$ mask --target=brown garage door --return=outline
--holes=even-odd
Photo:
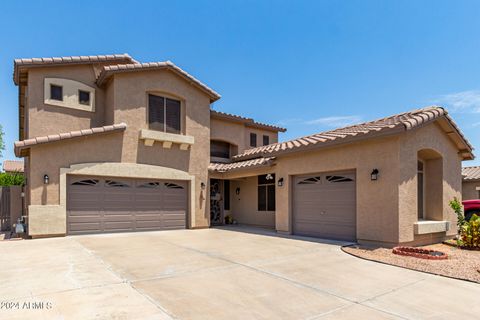
[[[67,197],[67,234],[105,233],[110,232],[181,229],[186,227],[186,218],[188,205],[187,194],[187,183],[179,181],[171,181],[113,178],[71,176],[68,180]]]
[[[336,172],[332,173],[324,173],[305,176],[298,176],[294,178],[293,229],[294,234],[301,235],[332,239],[353,241],[356,240],[356,207],[355,176],[355,172]]]

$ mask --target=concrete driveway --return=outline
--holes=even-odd
[[[343,253],[339,244],[278,237],[271,233],[257,234],[237,231],[243,229],[205,229],[70,237],[24,241],[0,242],[0,319],[243,319],[475,319],[480,313],[480,285],[421,273],[362,260]]]

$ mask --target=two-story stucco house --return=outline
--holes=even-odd
[[[473,158],[472,148],[443,107],[429,107],[361,124],[278,143],[278,134],[286,129],[257,122],[252,119],[211,110],[211,103],[219,99],[220,95],[171,62],[140,63],[125,54],[119,55],[29,59],[14,60],[14,81],[19,87],[20,140],[14,144],[16,154],[25,158],[27,221],[29,236],[36,237],[109,232],[200,228],[223,224],[228,215],[240,224],[270,228],[282,233],[389,245],[430,243],[455,235],[455,216],[447,204],[455,196],[460,198],[462,189],[461,161]]]

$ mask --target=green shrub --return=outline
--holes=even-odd
[[[449,202],[451,208],[453,209],[457,216],[457,221],[458,233],[459,235],[462,227],[465,223],[466,222],[465,219],[463,212],[463,207],[459,200],[455,197],[452,201]]]
[[[465,247],[474,248],[480,248],[480,217],[473,213],[471,220],[467,221],[462,225],[460,234],[461,238],[461,245]]]
[[[7,186],[20,185],[24,185],[24,175],[20,173],[12,173],[14,174],[6,173],[0,173],[0,186]]]

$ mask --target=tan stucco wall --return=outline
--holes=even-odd
[[[257,211],[258,197],[258,178],[255,176],[237,180],[231,180],[230,192],[231,196],[230,209],[230,213],[236,221],[240,224],[259,226],[271,228],[275,228],[275,212],[267,211]],[[236,188],[240,188],[240,194],[236,195]],[[268,171],[267,173],[273,173],[273,171]]]
[[[480,199],[480,181],[464,181],[462,184],[462,200]]]
[[[95,83],[95,67],[87,65],[79,66],[64,66],[44,68],[33,68],[29,71],[28,80],[26,112],[28,116],[28,132],[26,138],[36,137],[41,136],[100,126],[104,125],[104,94],[102,90],[99,90]],[[78,81],[95,89],[95,112],[84,111],[46,104],[44,102],[44,78],[63,78]]]
[[[88,119],[82,117],[70,121],[69,109],[62,108],[60,112],[49,111],[49,119],[43,118],[44,114],[37,113],[34,119],[37,123],[39,119],[51,125],[45,130],[36,125],[34,132],[55,133],[91,127],[95,121],[103,121],[104,117],[110,123],[126,122],[128,128],[122,132],[86,137],[48,144],[31,148],[29,177],[30,197],[29,205],[44,205],[55,206],[60,204],[60,169],[83,163],[102,162],[143,164],[175,169],[186,173],[191,176],[195,184],[191,189],[194,193],[191,203],[193,214],[190,227],[205,227],[209,225],[209,204],[205,200],[206,196],[199,186],[202,182],[207,184],[210,147],[210,101],[209,97],[176,75],[167,71],[125,74],[114,77],[107,87],[106,102],[104,109],[97,94],[96,112],[101,110],[101,114]],[[148,129],[147,116],[147,92],[153,92],[179,98],[182,102],[183,116],[182,133],[194,137],[194,143],[186,150],[180,150],[179,145],[174,143],[170,148],[163,148],[161,143],[156,142],[153,146],[145,146],[143,140],[139,139],[140,129]],[[47,185],[43,184],[43,174],[48,174],[51,182]],[[87,71],[80,69],[78,77],[87,76]],[[35,83],[43,89],[43,84]],[[46,217],[43,213],[36,217]],[[41,221],[34,217],[32,221]],[[33,213],[37,210],[33,207]]]
[[[115,75],[113,80],[114,92],[114,123],[126,122],[128,126],[124,135],[124,143],[121,153],[122,162],[130,162],[156,165],[173,168],[187,172],[195,176],[198,186],[202,183],[208,184],[208,170],[210,151],[210,98],[195,87],[173,73],[166,71],[155,72],[140,72]],[[156,94],[171,96],[181,100],[183,117],[182,128],[183,134],[194,137],[195,143],[186,150],[180,150],[179,145],[174,144],[170,149],[164,148],[160,143],[156,143],[152,146],[145,146],[143,141],[139,139],[140,129],[148,129],[147,114],[148,92]],[[199,199],[196,203],[196,213],[194,227],[205,227],[209,225],[208,202]],[[197,200],[202,197],[200,188],[196,188]]]
[[[391,137],[387,138],[379,138],[374,140],[304,153],[298,153],[278,158],[275,170],[277,180],[284,177],[284,187],[277,187],[276,204],[276,229],[281,232],[292,232],[291,226],[292,208],[292,192],[293,182],[292,176],[302,174],[336,171],[356,170],[357,226],[357,238],[382,242],[387,241],[395,242],[398,237],[398,180],[399,174],[398,137]],[[370,173],[375,167],[380,171],[380,178],[376,181],[370,181]]]
[[[298,153],[277,158],[275,170],[278,179],[283,177],[286,182],[283,187],[277,187],[276,229],[281,232],[291,233],[292,201],[292,175],[345,170],[356,170],[357,187],[356,191],[357,205],[357,239],[361,242],[375,242],[387,245],[402,243],[430,243],[455,235],[456,217],[447,203],[454,197],[460,197],[461,187],[461,160],[457,153],[457,149],[440,128],[434,123],[413,131],[390,137],[379,138],[368,141],[305,153]],[[435,176],[430,182],[434,187],[430,188],[427,206],[432,220],[449,221],[450,231],[431,234],[415,235],[415,225],[417,221],[417,152],[423,149],[432,149],[442,155],[441,161],[433,160],[426,175]],[[379,169],[381,175],[377,181],[370,181],[370,173],[375,168]]]
[[[432,197],[429,201],[434,201],[441,202],[428,215],[427,219],[436,220],[444,220],[450,222],[450,230],[443,235],[448,236],[452,236],[456,234],[456,216],[448,204],[454,197],[461,198],[461,158],[459,157],[457,148],[436,123],[418,129],[406,133],[400,136],[400,154],[399,209],[399,241],[404,242],[421,241],[425,236],[420,237],[414,235],[411,227],[417,220],[417,159],[419,150],[432,150],[442,156],[442,161],[443,173],[437,173],[443,176],[443,182],[440,186],[444,189],[436,192],[443,196],[441,197]]]
[[[250,133],[257,133],[257,145],[261,147],[263,140],[263,135],[268,135],[270,138],[270,144],[278,142],[278,133],[276,132],[249,127],[246,127],[245,124],[236,122],[217,119],[211,119],[211,140],[218,140],[228,142],[237,146],[238,148],[238,153],[242,153],[245,149],[250,149]]]

